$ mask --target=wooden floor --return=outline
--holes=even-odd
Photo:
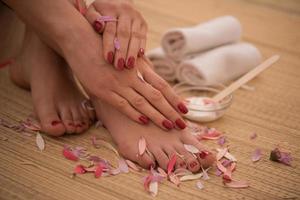
[[[238,159],[238,168],[234,175],[236,178],[248,180],[251,184],[250,188],[241,190],[224,188],[220,178],[211,173],[211,179],[204,182],[205,189],[199,191],[195,186],[195,182],[185,182],[178,188],[171,184],[166,182],[161,185],[156,199],[205,199],[209,200],[228,199],[300,199],[300,193],[300,92],[300,4],[298,0],[278,1],[267,0],[263,1],[229,0],[186,0],[182,1],[166,0],[136,0],[137,5],[147,19],[150,29],[148,44],[148,48],[158,47],[162,33],[172,27],[192,25],[220,15],[230,14],[239,18],[243,26],[243,40],[254,43],[259,48],[265,58],[275,54],[281,54],[281,60],[249,84],[255,87],[255,92],[240,90],[235,94],[234,103],[224,118],[209,125],[225,131],[231,147],[231,151]],[[74,200],[125,199],[154,199],[143,190],[142,181],[143,174],[136,173],[124,174],[112,177],[96,179],[91,175],[80,176],[71,180],[70,175],[74,164],[62,157],[61,152],[64,144],[85,146],[92,150],[90,143],[90,135],[99,134],[109,138],[106,130],[90,131],[84,135],[58,138],[45,137],[47,147],[43,153],[36,148],[34,137],[28,137],[0,126],[0,199],[54,199],[63,200],[70,199]],[[29,92],[19,89],[10,82],[6,70],[0,70],[0,118],[13,122],[25,119],[32,111],[32,104]],[[268,160],[268,154],[277,144],[281,144],[290,150],[294,158],[293,167],[288,167]],[[250,158],[252,151],[257,147],[261,148],[264,154],[263,159],[257,163],[253,164]],[[101,149],[95,152],[109,159],[113,155],[108,151]],[[249,135],[255,131],[259,137],[253,141],[249,140]],[[6,50],[2,48],[0,58],[4,57]]]

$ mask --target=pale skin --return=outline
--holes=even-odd
[[[88,22],[68,1],[54,0],[50,1],[46,0],[29,0],[25,1],[5,0],[6,3],[15,10],[25,23],[32,28],[47,45],[51,47],[64,58],[72,70],[92,97],[95,97],[111,105],[134,121],[145,125],[149,123],[149,119],[158,126],[165,130],[173,129],[175,124],[177,128],[184,129],[185,123],[180,114],[188,112],[180,96],[177,96],[170,86],[144,63],[135,61],[135,65],[134,69],[128,70],[119,71],[108,65],[101,55],[106,54],[103,53],[102,38],[96,33]],[[133,49],[130,41],[129,48],[124,48],[115,54],[114,64],[119,57],[130,58],[126,55],[135,54],[136,50],[143,46],[143,36],[141,36],[140,45],[135,44]],[[146,84],[131,78],[136,76],[136,69],[140,70],[147,82]],[[120,44],[126,44],[130,39],[125,39],[121,37]],[[98,13],[104,12],[98,8],[95,3],[95,8]],[[123,16],[122,12],[118,9],[117,13],[119,17]],[[44,126],[51,126],[52,122],[48,121]],[[105,27],[103,38],[106,37],[105,30],[110,30]],[[116,30],[121,29],[117,25]],[[109,49],[108,45],[103,49]],[[132,4],[126,4],[128,7]],[[113,8],[110,13],[113,14]],[[132,11],[137,12],[133,8]]]
[[[53,117],[66,116],[62,118],[66,123],[71,122],[84,122],[94,118],[94,112],[88,111],[80,110],[80,101],[85,98],[77,91],[74,83],[69,74],[68,67],[62,58],[41,41],[33,31],[27,31],[20,55],[16,58],[16,62],[10,66],[10,73],[13,81],[21,87],[31,89],[36,113],[41,120],[46,120]],[[149,169],[149,167],[158,164],[161,168],[166,169],[170,157],[174,154],[179,154],[183,157],[177,159],[176,168],[187,168],[193,172],[199,171],[201,165],[207,167],[213,164],[214,160],[213,154],[209,154],[203,159],[199,158],[195,158],[184,148],[183,144],[191,144],[195,146],[200,150],[205,149],[197,139],[185,130],[173,130],[166,134],[166,132],[156,126],[152,123],[145,127],[133,121],[121,113],[111,106],[99,100],[94,100],[93,102],[96,109],[98,119],[104,123],[118,147],[120,154],[126,158],[136,162],[143,167]],[[151,157],[147,154],[138,157],[138,142],[140,137],[145,137],[148,149],[154,155]],[[80,132],[88,127],[86,126],[79,130],[66,126],[64,123],[54,127],[56,136],[63,134],[63,128],[68,132]],[[52,111],[50,114],[44,111]],[[51,126],[45,128],[54,128]]]

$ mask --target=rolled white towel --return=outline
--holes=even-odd
[[[206,22],[193,27],[180,28],[172,29],[168,31],[163,35],[161,43],[163,48],[168,56],[177,61],[181,60],[186,54],[204,51],[222,45],[239,41],[241,34],[241,25],[238,19],[232,16],[224,16],[222,17],[216,18]]]
[[[176,77],[176,66],[179,64],[177,63],[165,55],[165,54],[162,48],[160,47],[158,47],[147,52],[146,55],[152,63],[154,67],[154,70],[163,78],[168,81],[175,81]]]
[[[233,80],[246,73],[258,65],[261,61],[261,55],[258,49],[254,46],[248,43],[236,43],[219,47],[184,61],[176,68],[176,76],[179,81],[186,82],[192,85],[208,85],[223,84]]]

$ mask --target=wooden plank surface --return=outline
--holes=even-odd
[[[231,151],[238,159],[238,168],[234,175],[238,179],[250,180],[251,188],[240,190],[224,188],[219,177],[215,177],[212,170],[210,180],[204,182],[206,188],[200,191],[195,186],[195,182],[185,182],[179,189],[168,183],[163,183],[159,189],[159,194],[155,199],[205,199],[209,200],[222,199],[299,199],[300,193],[300,172],[299,168],[300,148],[300,33],[300,24],[299,1],[264,1],[212,0],[208,1],[197,0],[174,1],[170,0],[140,0],[135,2],[149,23],[149,31],[148,48],[153,48],[159,45],[161,34],[172,27],[189,26],[219,16],[229,14],[239,18],[243,26],[243,39],[253,43],[259,48],[265,58],[275,54],[281,54],[281,60],[250,83],[256,90],[252,92],[241,90],[235,93],[233,105],[228,111],[225,117],[208,125],[225,131],[231,147]],[[43,153],[36,148],[34,137],[28,137],[0,126],[0,199],[120,199],[154,199],[144,192],[141,180],[144,174],[137,173],[123,174],[118,176],[98,179],[88,175],[77,177],[71,180],[70,175],[74,164],[62,157],[61,152],[64,144],[86,146],[92,151],[109,159],[113,158],[112,153],[104,149],[92,150],[90,143],[90,136],[97,134],[110,140],[108,133],[103,129],[97,131],[93,129],[82,135],[57,138],[45,137],[47,147]],[[0,71],[0,118],[14,123],[25,118],[32,112],[32,104],[29,92],[19,89],[10,82],[6,69]],[[280,144],[292,151],[294,167],[289,167],[268,161],[268,153],[274,148],[276,144]],[[249,157],[256,147],[261,147],[264,153],[263,159],[254,165]],[[254,141],[248,140],[251,132],[256,132],[259,137]],[[0,50],[0,59],[5,54],[7,50]],[[216,145],[211,141],[212,147]]]

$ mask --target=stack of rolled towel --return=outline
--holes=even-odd
[[[147,54],[148,58],[152,61],[155,71],[168,81],[174,81],[185,82],[192,85],[206,85],[225,84],[237,78],[251,70],[261,62],[261,55],[257,48],[251,44],[240,41],[242,31],[240,22],[235,17],[229,16],[224,16],[205,22],[193,27],[182,28],[178,28],[167,31],[162,38],[161,47],[151,50]]]

